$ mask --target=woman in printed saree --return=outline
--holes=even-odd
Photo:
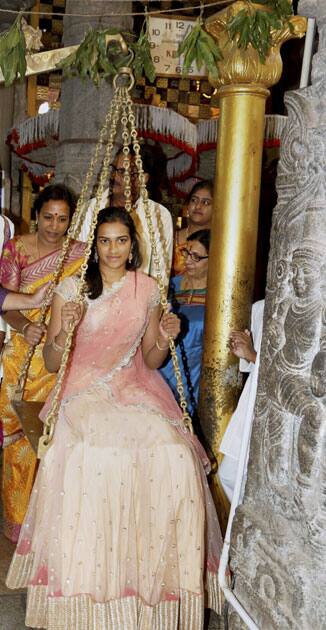
[[[185,267],[185,272],[171,279],[170,283],[169,296],[173,311],[178,314],[181,321],[181,333],[178,338],[177,351],[189,410],[199,429],[197,409],[201,369],[201,362],[203,347],[203,337],[209,249],[210,231],[205,229],[194,232],[187,239],[182,251]],[[161,373],[171,388],[178,401],[177,386],[171,358],[161,367]]]
[[[23,436],[20,423],[10,403],[29,344],[36,346],[29,372],[24,396],[25,400],[45,401],[56,379],[45,369],[42,351],[46,326],[41,327],[36,323],[39,317],[39,308],[34,308],[23,313],[17,310],[6,313],[5,318],[12,328],[11,338],[5,349],[3,357],[3,378],[0,395],[0,416],[3,424],[4,442],[4,455],[2,476],[2,493],[4,512],[4,533],[11,541],[17,542],[21,524],[25,515],[34,478],[36,459],[27,439]],[[75,205],[74,197],[64,185],[49,185],[36,199],[34,207],[38,228],[36,233],[13,237],[4,247],[0,271],[0,281],[5,288],[26,293],[33,293],[50,281],[53,276],[65,234],[69,225]],[[81,263],[84,248],[84,244],[73,242],[66,260],[63,275],[68,276],[76,272]]]
[[[172,312],[161,316],[158,287],[155,280],[138,270],[141,260],[133,219],[123,208],[111,208],[100,211],[92,254],[87,273],[88,293],[83,307],[74,303],[78,279],[66,278],[58,287],[54,297],[44,353],[47,369],[58,370],[71,321],[79,322],[67,373],[64,381],[54,439],[39,468],[29,508],[7,578],[9,588],[28,587],[26,625],[54,630],[199,630],[203,627],[204,591],[208,592],[207,605],[218,610],[220,606],[216,576],[221,546],[221,537],[204,470],[209,461],[198,440],[184,428],[181,412],[170,390],[157,370],[169,351],[168,337],[177,337],[180,321]]]

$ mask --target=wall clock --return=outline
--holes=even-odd
[[[159,16],[149,16],[149,35],[152,59],[156,70],[156,74],[160,76],[181,77],[183,69],[183,56],[179,57],[177,53],[179,44],[188,33],[196,25],[196,20],[179,16],[172,16],[162,14]],[[189,68],[189,72],[184,76],[190,78],[198,78],[207,76],[207,71],[204,65],[199,72],[195,63]]]

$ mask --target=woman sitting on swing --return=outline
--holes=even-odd
[[[59,413],[54,439],[42,462],[35,484],[28,512],[7,579],[9,588],[28,586],[26,625],[54,630],[61,628],[84,630],[115,630],[128,628],[132,630],[199,630],[203,627],[204,589],[208,590],[208,605],[219,610],[217,571],[221,546],[220,530],[203,468],[209,464],[201,445],[184,427],[181,412],[169,388],[157,370],[169,352],[169,337],[177,338],[180,320],[172,313],[161,314],[157,284],[153,279],[138,270],[141,262],[135,226],[130,215],[123,208],[109,208],[99,213],[92,252],[87,271],[87,295],[83,307],[75,302],[78,278],[66,278],[56,289],[44,352],[46,367],[53,372],[58,370],[70,325],[78,324],[74,347],[61,393]]]

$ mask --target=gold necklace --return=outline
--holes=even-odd
[[[187,304],[191,304],[193,299],[194,293],[196,289],[201,290],[201,289],[205,289],[207,287],[198,287],[190,286],[190,282],[188,278],[185,275],[185,279],[183,287],[185,290],[190,291],[189,295],[187,299]]]
[[[117,283],[121,282],[124,277],[125,277],[126,273],[126,271],[125,271],[118,280],[115,280],[109,283],[107,282],[102,278],[103,287],[107,289],[113,288],[112,287],[112,286],[117,284]]]
[[[38,260],[42,259],[40,258],[46,255],[51,252],[47,252],[47,254],[42,254],[41,256],[41,253],[39,245],[38,233],[36,231],[36,246],[37,256],[37,260]]]
[[[192,302],[194,290],[194,287],[188,285],[190,285],[189,279],[186,276],[185,278],[185,284],[184,288],[188,291],[190,291],[189,295],[187,297],[187,304],[191,304]]]
[[[44,254],[43,253],[41,257],[41,253],[39,245],[38,232],[35,233],[36,241],[35,239],[35,244],[37,255],[37,260],[38,260],[42,259],[40,258],[46,256],[54,251],[55,251],[61,247],[61,244],[58,244],[55,248],[48,251]]]
[[[35,233],[36,241],[35,241],[37,256],[37,260],[40,260],[41,257],[39,247],[38,238],[38,234],[37,232]]]

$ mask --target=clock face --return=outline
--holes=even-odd
[[[207,76],[207,71],[204,65],[199,72],[195,63],[193,63],[186,75],[182,75],[183,69],[183,55],[179,57],[177,53],[179,44],[195,25],[196,21],[188,18],[178,17],[173,17],[161,15],[159,16],[149,16],[149,35],[151,50],[151,54],[157,75],[177,77],[183,76],[191,78],[197,78]]]

